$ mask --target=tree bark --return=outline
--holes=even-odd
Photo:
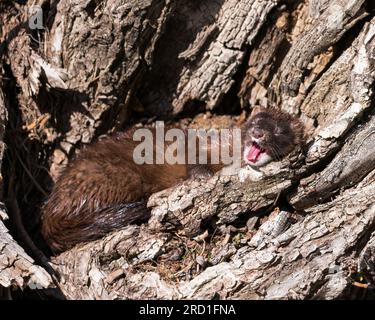
[[[238,175],[229,176],[218,173],[212,178],[185,182],[151,196],[147,204],[152,210],[150,221],[142,226],[128,226],[97,241],[78,246],[51,259],[51,265],[61,278],[54,284],[42,266],[37,266],[16,242],[23,242],[17,231],[11,236],[0,220],[0,287],[26,287],[29,277],[45,288],[54,286],[68,299],[214,299],[331,299],[369,296],[375,284],[375,206],[372,199],[375,189],[375,122],[373,88],[375,77],[375,10],[370,0],[338,0],[274,1],[256,0],[180,1],[174,0],[88,1],[38,0],[44,14],[44,30],[31,30],[28,25],[31,4],[20,5],[5,1],[0,4],[1,21],[0,138],[7,146],[1,145],[3,197],[6,207],[10,222],[18,230],[24,226],[36,244],[43,250],[43,242],[38,235],[38,210],[60,170],[77,150],[100,135],[119,130],[141,118],[150,121],[157,117],[169,120],[184,117],[200,122],[198,114],[205,112],[208,124],[221,123],[225,112],[234,123],[234,115],[258,105],[275,106],[299,117],[306,126],[307,141],[303,150],[297,150],[283,160],[266,166],[260,175],[250,168],[242,168]],[[21,267],[14,268],[8,248],[16,248]],[[14,201],[18,204],[22,222],[17,217]]]

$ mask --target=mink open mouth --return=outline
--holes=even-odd
[[[251,162],[256,163],[258,160],[261,154],[265,152],[266,150],[263,148],[257,143],[253,141],[246,156],[247,160]]]

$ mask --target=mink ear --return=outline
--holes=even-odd
[[[256,107],[255,105],[252,109],[251,115],[250,116],[252,117],[261,112],[265,111],[265,108],[258,105]]]

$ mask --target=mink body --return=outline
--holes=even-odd
[[[141,142],[133,141],[131,133],[127,132],[106,138],[85,148],[67,167],[58,178],[48,199],[42,209],[42,235],[55,254],[66,250],[79,243],[95,240],[114,230],[132,223],[140,223],[148,220],[150,212],[146,205],[147,199],[151,194],[173,186],[189,177],[198,175],[209,175],[223,167],[219,165],[204,165],[200,166],[180,164],[151,164],[137,165],[133,159],[133,150]],[[156,146],[154,142],[154,156],[156,151]]]
[[[42,209],[42,233],[46,241],[55,254],[70,249],[76,244],[91,241],[102,237],[112,231],[132,223],[141,223],[148,220],[150,212],[146,205],[147,199],[151,194],[173,186],[197,173],[201,175],[209,175],[221,169],[222,165],[207,165],[163,164],[137,165],[133,159],[133,150],[140,143],[132,140],[132,134],[128,132],[104,139],[85,148],[67,167],[57,180],[51,194]],[[298,120],[280,111],[275,112],[264,109],[255,109],[251,117],[242,127],[242,145],[244,161],[249,164],[256,166],[261,166],[273,160],[279,160],[290,152],[301,141],[303,133],[302,126]]]

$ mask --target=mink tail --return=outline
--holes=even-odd
[[[113,205],[98,209],[94,212],[79,212],[79,216],[84,217],[84,219],[74,219],[63,221],[56,221],[47,218],[43,220],[42,231],[44,238],[54,253],[55,254],[65,251],[80,243],[89,242],[98,239],[115,230],[130,224],[140,224],[148,221],[150,214],[150,209],[147,208],[145,200],[139,202]]]

